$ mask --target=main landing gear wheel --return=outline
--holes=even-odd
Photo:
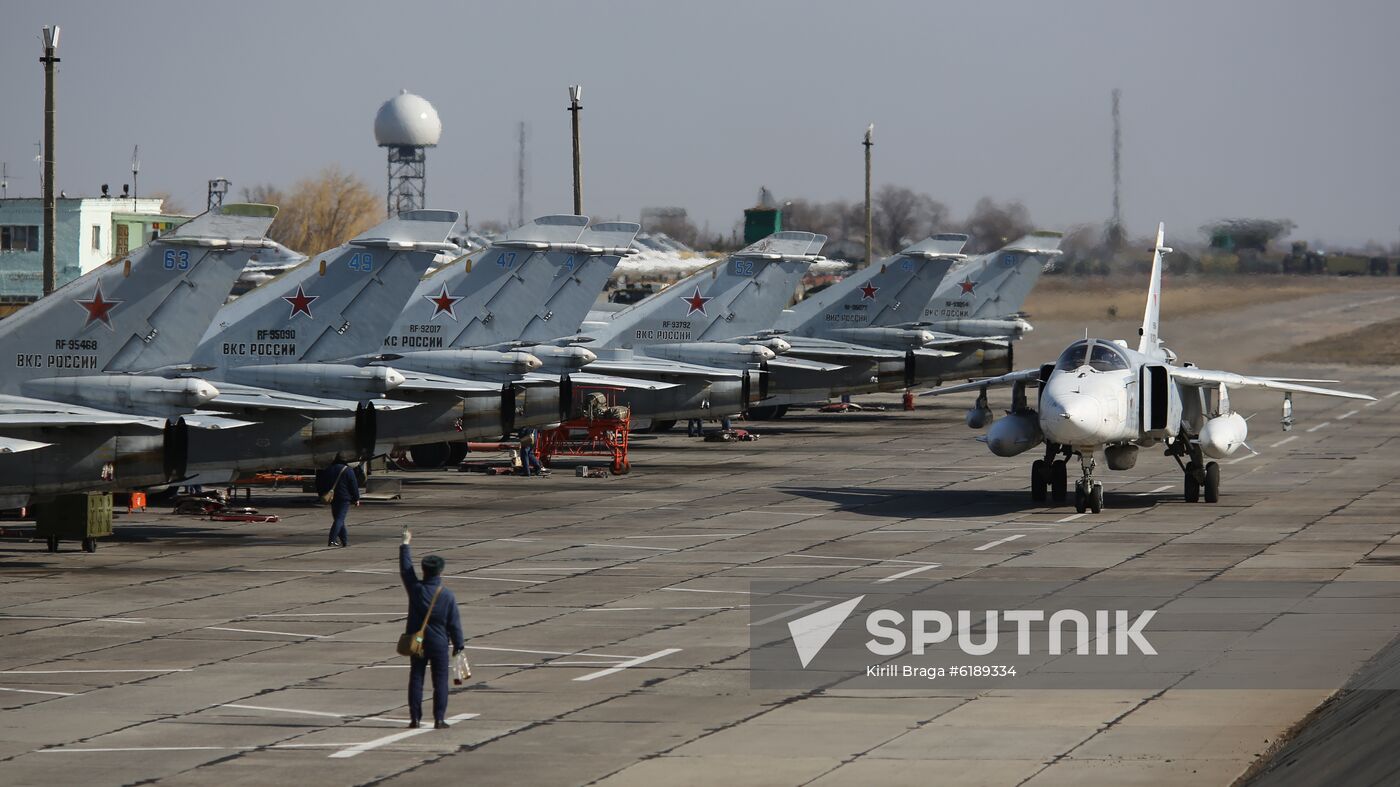
[[[1066,461],[1060,459],[1051,463],[1050,474],[1051,495],[1054,502],[1061,503],[1066,501],[1068,490],[1068,474]]]
[[[58,551],[60,539],[56,536],[48,536],[46,540],[47,551],[52,553]]]
[[[82,548],[84,552],[93,553],[97,550],[97,542],[96,538],[91,537],[82,538]]]
[[[1195,462],[1187,462],[1185,470],[1185,501],[1189,503],[1194,503],[1199,501],[1200,497],[1200,484],[1197,478],[1197,466]]]
[[[1075,488],[1075,494],[1074,505],[1077,513],[1081,514],[1085,513],[1088,507],[1088,496],[1085,491],[1083,481],[1076,481]]]
[[[1220,482],[1219,467],[1218,463],[1214,462],[1208,462],[1205,467],[1204,500],[1207,503],[1218,503]]]
[[[1103,507],[1103,484],[1095,482],[1092,486],[1088,495],[1087,505],[1091,512],[1095,514],[1099,514]]]
[[[1044,502],[1047,498],[1047,493],[1049,482],[1047,475],[1047,463],[1043,460],[1037,460],[1032,463],[1031,474],[1031,492],[1032,500],[1036,502]]]

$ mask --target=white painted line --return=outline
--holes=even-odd
[[[434,730],[429,725],[422,728],[406,730],[379,738],[363,743],[354,745],[331,754],[329,758],[350,758],[371,750]],[[451,716],[446,720],[450,723],[462,721],[477,717],[479,714],[470,713]]]
[[[539,541],[541,539],[523,538],[501,538],[496,540],[500,541],[524,543],[530,543]]]
[[[484,568],[478,569],[475,571],[509,572],[546,573],[554,572],[573,573],[582,573],[593,569],[586,567],[532,567],[530,568]]]
[[[335,718],[344,718],[345,714],[308,710],[237,704],[223,704],[218,707],[276,712],[293,714]]]
[[[41,670],[12,670],[0,671],[0,674],[94,674],[117,673],[165,673],[190,672],[194,669],[169,668],[171,669],[149,668],[151,669],[63,669]]]
[[[1392,398],[1398,395],[1400,395],[1400,391],[1392,391],[1384,396],[1383,399],[1387,400]]]
[[[808,610],[827,603],[823,601],[814,601],[790,609],[748,624],[749,627],[759,626],[774,622],[799,614]]]
[[[628,536],[623,538],[630,539],[674,538],[690,538],[733,537],[751,534],[744,531],[744,533],[725,533],[691,534],[661,535]]]
[[[227,569],[228,571],[262,573],[296,573],[300,574],[309,573],[335,573],[338,569],[273,569],[241,568],[235,568]]]
[[[633,657],[623,655],[570,651],[559,651],[513,648],[467,645],[464,649],[473,650],[480,650],[500,652],[527,653],[540,655],[561,656],[581,656],[622,659],[626,660]]]
[[[736,594],[751,595],[751,591],[739,590],[717,590],[671,587],[667,587],[659,590],[667,591],[688,592],[707,593]]]
[[[1367,407],[1371,407],[1381,403],[1382,399],[1373,399],[1372,401],[1368,402],[1363,406]]]
[[[649,611],[655,609],[651,607],[635,607],[613,608],[602,607],[604,608],[582,608],[575,611],[582,612],[607,612],[630,611]]]
[[[120,747],[98,748],[58,748],[38,750],[38,753],[110,753],[133,752],[193,751],[251,750],[257,747],[191,746],[185,747]]]
[[[78,617],[60,616],[36,616],[14,615],[0,615],[0,620],[48,620],[78,622],[89,622],[94,621],[139,624],[147,623],[145,619],[117,618]]]
[[[1272,444],[1269,448],[1278,448],[1291,442],[1299,438],[1297,435],[1292,435]]]
[[[68,692],[61,692],[26,689],[10,688],[0,687],[0,691],[32,694],[58,696],[76,696],[76,693]]]
[[[505,582],[525,584],[541,584],[542,581],[479,576],[467,574],[461,574],[459,575],[448,575],[448,578],[473,579],[473,580]]]
[[[1084,513],[1077,513],[1065,517],[1057,521],[1057,523],[1064,523],[1071,522],[1087,515]]]
[[[223,627],[212,627],[205,627],[206,630],[228,631],[233,632],[275,635],[314,638],[328,638],[328,635],[320,635],[291,632],[260,630],[252,630],[239,628]]]
[[[940,567],[941,564],[930,564],[912,568],[875,581],[877,584],[890,582],[929,570]]]
[[[681,648],[667,648],[648,655],[635,658],[620,663],[613,667],[578,677],[574,678],[575,682],[589,681],[611,675],[622,671],[628,668],[652,661],[681,651]]]
[[[1228,465],[1233,465],[1249,459],[1258,455],[1256,451],[1227,461],[1224,463]]]
[[[789,557],[815,559],[857,561],[875,563],[901,563],[913,565],[927,565],[927,561],[917,561],[897,559],[882,559],[850,557],[829,556],[802,554],[785,554],[784,557]]]
[[[1336,420],[1343,420],[1348,418],[1358,413],[1358,410],[1352,410],[1338,416]]]
[[[1330,422],[1323,422],[1305,430],[1310,433],[1317,431],[1330,425]]]
[[[646,550],[659,551],[678,551],[674,548],[669,548],[629,545],[605,544],[601,543],[586,543],[579,546],[592,547],[612,548],[625,549]]]
[[[1165,485],[1146,492],[1139,493],[1135,496],[1147,496],[1167,491],[1173,488],[1171,485]]]
[[[328,612],[318,613],[304,612],[302,613],[276,613],[256,614],[249,616],[253,618],[308,617],[340,617],[379,616],[402,617],[406,614],[402,612]]]
[[[1016,534],[996,540],[975,548],[974,551],[984,551],[992,548],[1024,537],[1026,534]]]

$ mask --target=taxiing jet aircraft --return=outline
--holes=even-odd
[[[1067,459],[1078,456],[1082,474],[1075,484],[1075,510],[1099,513],[1104,503],[1102,483],[1095,477],[1096,454],[1102,452],[1111,471],[1134,468],[1139,450],[1165,443],[1166,452],[1183,468],[1186,501],[1217,503],[1221,481],[1218,460],[1229,456],[1246,443],[1247,421],[1230,407],[1229,389],[1262,388],[1284,392],[1284,429],[1292,426],[1291,395],[1301,393],[1369,400],[1371,396],[1303,385],[1298,381],[1205,370],[1190,364],[1177,365],[1175,355],[1161,343],[1158,332],[1163,254],[1172,251],[1164,246],[1164,225],[1159,225],[1144,318],[1136,351],[1123,340],[1084,339],[1071,344],[1053,364],[927,392],[931,396],[976,389],[982,392],[968,416],[968,425],[978,429],[993,419],[985,393],[990,386],[1012,386],[1012,406],[1007,416],[991,426],[985,438],[990,451],[999,456],[1013,456],[1044,444],[1044,458],[1034,461],[1031,471],[1031,499],[1043,502],[1048,493],[1059,503],[1067,494]],[[1039,386],[1038,409],[1028,404],[1025,387]]]

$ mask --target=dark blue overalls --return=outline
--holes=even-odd
[[[411,657],[408,696],[410,721],[419,722],[422,716],[423,683],[427,667],[431,665],[434,689],[433,712],[435,722],[445,722],[449,693],[449,678],[450,662],[453,652],[463,649],[464,641],[457,604],[452,591],[443,587],[434,605],[424,636],[424,657]],[[408,595],[409,606],[405,632],[416,633],[422,625],[434,594],[443,583],[440,576],[424,581],[419,580],[415,572],[409,544],[402,544],[400,550],[401,577]]]
[[[334,488],[334,496],[331,502],[333,521],[328,539],[329,545],[348,546],[348,529],[346,525],[346,517],[352,504],[359,500],[360,492],[355,470],[343,462],[336,462],[318,472],[316,480],[316,489],[318,494],[322,494]]]

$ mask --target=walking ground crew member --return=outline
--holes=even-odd
[[[422,559],[423,580],[419,581],[415,574],[410,550],[411,532],[405,527],[400,552],[401,577],[410,600],[405,632],[415,632],[424,628],[424,655],[411,657],[408,696],[410,728],[419,728],[422,715],[423,685],[426,668],[431,665],[433,685],[433,714],[437,730],[447,728],[446,716],[449,694],[449,674],[451,657],[463,649],[464,641],[457,604],[453,593],[443,586],[441,574],[445,565],[444,559],[433,554]],[[424,619],[431,607],[431,613],[425,628]]]
[[[346,517],[351,504],[358,506],[360,501],[360,491],[355,472],[338,453],[332,464],[317,473],[315,489],[322,500],[331,504],[333,520],[328,539],[328,546],[343,547],[348,546],[348,529],[346,523]]]

